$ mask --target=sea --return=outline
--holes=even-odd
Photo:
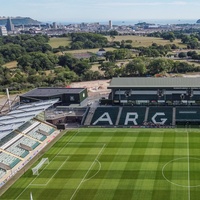
[[[135,24],[144,22],[153,24],[158,25],[181,24],[196,24],[196,21],[199,19],[135,19],[133,20],[111,20],[113,25],[119,25],[117,26],[124,25],[135,25]],[[64,25],[71,24],[88,23],[93,23],[98,22],[103,25],[106,25],[110,22],[106,21],[83,21],[69,22],[65,21],[67,22],[61,22],[59,23]]]
[[[157,25],[175,24],[196,24],[197,19],[192,20],[190,19],[186,20],[188,19],[180,19],[182,20],[178,19],[179,20],[175,19],[162,20],[156,19],[146,19],[142,20],[129,20],[125,21],[127,20],[121,21],[112,21],[112,24],[115,25],[133,25],[139,23],[145,22],[147,23],[151,23]]]

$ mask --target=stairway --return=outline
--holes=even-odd
[[[91,107],[87,115],[84,125],[88,125],[87,126],[91,125],[92,118],[96,109],[96,107]]]

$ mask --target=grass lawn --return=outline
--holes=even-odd
[[[10,69],[11,69],[17,68],[17,61],[11,61],[13,62],[9,62],[3,65],[4,66]]]
[[[34,200],[42,200],[44,199],[53,200],[57,199],[62,200],[82,199],[108,200],[112,199],[141,200],[198,200],[200,193],[200,160],[199,129],[188,130],[184,129],[115,129],[92,128],[75,130],[66,133],[43,157],[49,157],[50,163],[42,167],[38,176],[32,176],[31,168],[0,197],[1,200],[15,199],[30,199],[30,191]]]
[[[48,44],[53,48],[58,48],[60,46],[69,46],[71,41],[70,38],[65,37],[61,37],[57,38],[58,37],[54,38],[55,37],[51,38],[50,39],[50,40]]]
[[[147,47],[152,45],[152,43],[157,43],[159,45],[173,44],[173,43],[182,48],[184,48],[187,46],[182,44],[181,45],[181,40],[176,40],[173,42],[172,43],[168,40],[163,40],[162,38],[150,37],[138,36],[130,35],[126,35],[124,36],[115,36],[115,39],[112,41],[132,40],[132,45],[133,47],[137,47],[142,46]],[[106,36],[109,41],[111,41],[113,40],[109,37],[111,36]]]

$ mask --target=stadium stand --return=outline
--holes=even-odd
[[[185,107],[181,106],[183,107],[177,107],[176,110],[176,120],[177,124],[179,122],[200,122],[200,108],[198,107]]]
[[[38,115],[54,104],[59,100],[57,99],[55,100],[49,100],[31,103],[26,104],[18,105],[12,108],[12,110],[4,115],[0,116],[0,180],[9,172],[6,170],[10,170],[13,168],[19,163],[25,159],[30,159],[30,157],[26,157],[37,147],[49,136],[57,129],[53,126],[38,119]],[[4,180],[0,185],[1,187],[5,182]],[[20,166],[22,167],[25,165],[23,164]]]
[[[6,174],[6,170],[5,170],[1,168],[0,169],[0,179]]]
[[[18,135],[16,132],[12,132],[0,140],[0,148],[3,148],[1,147],[13,138]]]
[[[119,110],[119,107],[115,107],[107,106],[105,107],[97,107],[97,109],[95,111],[91,121],[91,125],[115,125],[117,118]]]
[[[15,157],[3,152],[1,152],[0,155],[0,165],[3,164],[1,167],[1,169],[4,165],[5,169],[4,167],[5,170],[10,169],[11,169],[17,164],[21,161],[20,159]]]
[[[24,124],[29,121],[40,113],[47,109],[49,107],[56,103],[59,100],[57,99],[55,100],[50,100],[32,103],[31,103],[24,105],[23,104],[18,106],[14,107],[10,112],[3,116],[0,116],[0,140],[6,136],[13,131],[17,129]]]
[[[17,142],[13,144],[11,144],[13,145],[9,147],[5,150],[13,154],[23,158],[30,153],[26,150],[24,149],[23,149],[18,146],[20,144]]]
[[[149,107],[149,111],[148,115],[147,122],[152,123],[158,125],[172,125],[172,121],[173,107],[167,106],[163,106],[161,107]]]
[[[174,125],[173,121],[173,117],[175,117],[174,110],[175,109],[171,106],[154,106],[150,107],[146,106],[109,106],[105,107],[102,106],[98,107],[92,107],[89,112],[85,121],[85,125],[90,125],[105,126],[109,125],[114,126],[146,126],[150,127],[150,125],[162,125],[169,126]],[[88,120],[88,118],[92,119],[93,120]]]
[[[120,123],[116,125],[126,125],[124,126],[128,125],[130,126],[133,125],[142,125],[145,119],[146,107],[136,107],[126,106],[128,107],[123,107],[120,118],[119,122]]]

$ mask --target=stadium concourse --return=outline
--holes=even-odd
[[[44,121],[44,111],[53,105],[58,102],[58,98],[53,100],[49,100],[39,101],[33,103],[21,104],[15,106],[11,108],[9,112],[5,114],[0,116],[0,188],[15,174],[21,169],[35,156],[56,136],[59,132],[56,127]]]

